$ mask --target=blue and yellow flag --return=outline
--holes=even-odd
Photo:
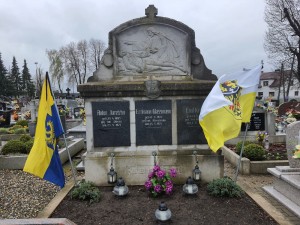
[[[46,73],[46,77],[43,84],[39,105],[38,114],[38,119],[33,146],[29,154],[24,167],[23,170],[34,175],[58,185],[62,188],[65,184],[65,179],[63,170],[60,158],[58,153],[57,144],[58,137],[64,133],[64,132],[51,88],[48,73]]]
[[[239,71],[229,74],[225,74],[220,77],[203,103],[199,117],[199,122],[202,128],[208,143],[210,149],[216,152],[219,148],[223,146],[225,141],[237,137],[240,132],[242,122],[250,122],[251,116],[255,101],[257,89],[260,81],[261,69],[261,64],[252,69]]]

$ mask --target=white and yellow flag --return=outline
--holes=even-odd
[[[240,131],[242,122],[250,122],[250,120],[256,97],[256,93],[259,84],[261,72],[261,64],[252,69],[239,71],[229,74],[225,74],[220,77],[203,103],[199,117],[199,121],[210,148],[215,152],[224,145],[224,142],[238,136]]]

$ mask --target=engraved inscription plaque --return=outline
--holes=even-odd
[[[136,101],[135,104],[136,126],[136,146],[145,145],[172,145],[172,113],[171,100],[150,100],[148,101]]]
[[[203,103],[203,100],[197,99],[185,99],[183,100],[178,100],[176,101],[177,105],[177,135],[178,143],[179,145],[186,144],[206,144],[207,142],[201,127],[199,123],[199,115],[201,107]]]
[[[248,131],[264,131],[265,129],[265,112],[253,112],[251,116],[250,123],[248,129]],[[241,129],[243,131],[245,131],[246,126],[245,125],[243,122]]]
[[[109,102],[92,102],[93,125],[94,147],[107,147],[126,146],[130,146],[130,131],[129,102],[125,101],[113,101]]]

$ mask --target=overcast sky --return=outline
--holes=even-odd
[[[259,0],[168,0],[52,0],[0,0],[0,51],[7,70],[11,65],[13,56],[15,56],[21,71],[23,63],[26,58],[31,74],[35,76],[35,61],[44,71],[48,71],[49,63],[45,51],[49,49],[57,49],[68,44],[72,41],[87,40],[93,38],[103,40],[107,45],[109,32],[120,24],[132,19],[145,16],[145,9],[150,4],[154,4],[158,11],[158,16],[168,17],[184,23],[195,31],[196,44],[203,56],[207,67],[216,75],[220,75],[241,69],[255,66],[263,59],[265,63],[264,71],[268,72],[274,70],[269,64],[263,46],[264,38],[267,27],[264,18],[265,0]]]

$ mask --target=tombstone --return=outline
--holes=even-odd
[[[33,99],[34,100],[30,101],[29,106],[30,104],[29,109],[30,107],[31,122],[32,122],[36,121],[37,113],[37,105],[35,100]]]
[[[296,149],[295,146],[300,144],[300,121],[298,121],[288,125],[286,131],[286,142],[287,154],[289,162],[289,166],[292,168],[300,168],[300,159],[295,159],[291,156],[293,156],[293,151]]]
[[[294,213],[300,218],[300,197],[299,199],[300,193],[300,159],[295,159],[291,156],[293,156],[293,150],[295,150],[295,146],[300,143],[300,121],[292,123],[287,126],[286,135],[286,143],[289,165],[290,166],[277,166],[274,168],[268,168],[268,172],[274,176],[274,182],[270,185],[262,187],[265,191],[277,200],[282,203],[285,207],[289,209]]]
[[[10,110],[6,110],[4,111],[0,111],[0,127],[8,127],[10,126],[11,118],[11,112]]]
[[[73,110],[74,118],[76,119],[80,118],[80,111],[84,109],[84,107],[75,107]]]
[[[264,111],[253,111],[253,112],[250,119],[250,123],[248,127],[248,131],[265,131],[266,129],[266,112]],[[244,122],[241,127],[241,130],[244,131],[245,131],[246,124],[245,126]]]
[[[68,96],[70,96],[70,93],[71,89],[69,88],[66,89],[67,95]]]
[[[195,150],[198,157],[203,183],[223,176],[224,164],[224,157],[213,153],[209,149],[198,121],[199,113],[204,100],[211,90],[217,79],[205,65],[204,59],[195,43],[195,33],[190,27],[176,20],[158,16],[158,9],[151,5],[145,9],[146,16],[123,23],[112,30],[109,34],[109,45],[103,55],[99,69],[89,78],[87,83],[79,85],[77,89],[84,99],[86,115],[86,134],[87,154],[85,160],[85,179],[100,185],[107,185],[106,175],[110,167],[110,153],[115,153],[114,166],[120,176],[124,178],[127,184],[143,185],[147,177],[148,173],[154,164],[153,151],[157,154],[157,162],[165,168],[174,167],[178,170],[177,182],[184,183],[195,166]]]

